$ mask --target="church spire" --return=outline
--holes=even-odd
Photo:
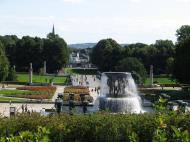
[[[52,34],[55,35],[54,23],[53,25]]]

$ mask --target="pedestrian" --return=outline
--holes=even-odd
[[[28,111],[27,104],[25,106],[25,112],[27,112]]]
[[[23,103],[21,107],[22,111],[23,113],[24,111],[24,107]]]

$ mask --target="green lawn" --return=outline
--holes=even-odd
[[[0,94],[4,95],[8,95],[9,97],[9,95],[13,96],[19,94],[44,94],[47,92],[45,91],[33,91],[25,90],[21,90],[13,89],[15,90],[9,89],[2,89],[1,91],[0,89]]]
[[[170,78],[168,77],[157,77],[153,79],[154,83],[155,81],[159,83],[156,84],[176,84],[176,82]],[[149,85],[150,83],[150,78],[147,78],[145,82],[145,85]]]
[[[153,101],[154,96],[150,95],[152,94],[156,94],[156,96],[158,96],[163,93],[164,93],[170,96],[171,97],[170,100],[190,100],[190,92],[188,91],[187,91],[179,90],[181,91],[177,90],[167,90],[151,89],[141,89],[140,92],[146,94],[145,97],[147,99],[151,101]]]
[[[15,101],[20,102],[28,100],[27,99],[21,98],[17,98],[11,97],[13,98],[9,97],[0,97],[0,101]]]
[[[56,83],[63,83],[65,82],[67,77],[59,76],[42,75],[39,75],[33,74],[33,82],[40,82],[38,83],[43,82],[49,82],[53,77],[53,82]],[[29,80],[29,75],[26,73],[18,73],[17,76],[17,80],[21,82],[28,82]]]

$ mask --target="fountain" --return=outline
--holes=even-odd
[[[138,95],[137,89],[134,81],[131,75],[131,73],[123,72],[104,72],[103,74],[102,72],[101,83],[101,88],[100,92],[99,105],[100,109],[112,111],[110,112],[124,112],[139,113],[142,111],[141,104],[141,99]]]

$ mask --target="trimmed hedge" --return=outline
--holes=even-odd
[[[41,116],[36,113],[30,114],[32,115],[26,114],[21,114],[12,119],[6,118],[0,118],[0,137],[10,136],[10,134],[17,135],[20,131],[24,131],[28,130],[33,132],[37,130],[38,126],[44,127],[50,130],[49,138],[54,142],[120,142],[127,141],[125,142],[131,141],[131,137],[134,132],[137,137],[137,140],[141,142],[151,142],[156,129],[161,126],[158,120],[160,114],[156,113],[134,114],[110,114],[106,112],[98,112],[100,113],[81,115],[83,114],[77,115],[73,115],[63,114],[55,116],[48,116],[50,117]],[[181,113],[182,114],[163,114],[164,122],[166,126],[165,130],[167,135],[168,142],[172,142],[175,141],[172,130],[170,126],[172,125],[181,130],[188,130],[190,133],[190,113],[185,114]]]

